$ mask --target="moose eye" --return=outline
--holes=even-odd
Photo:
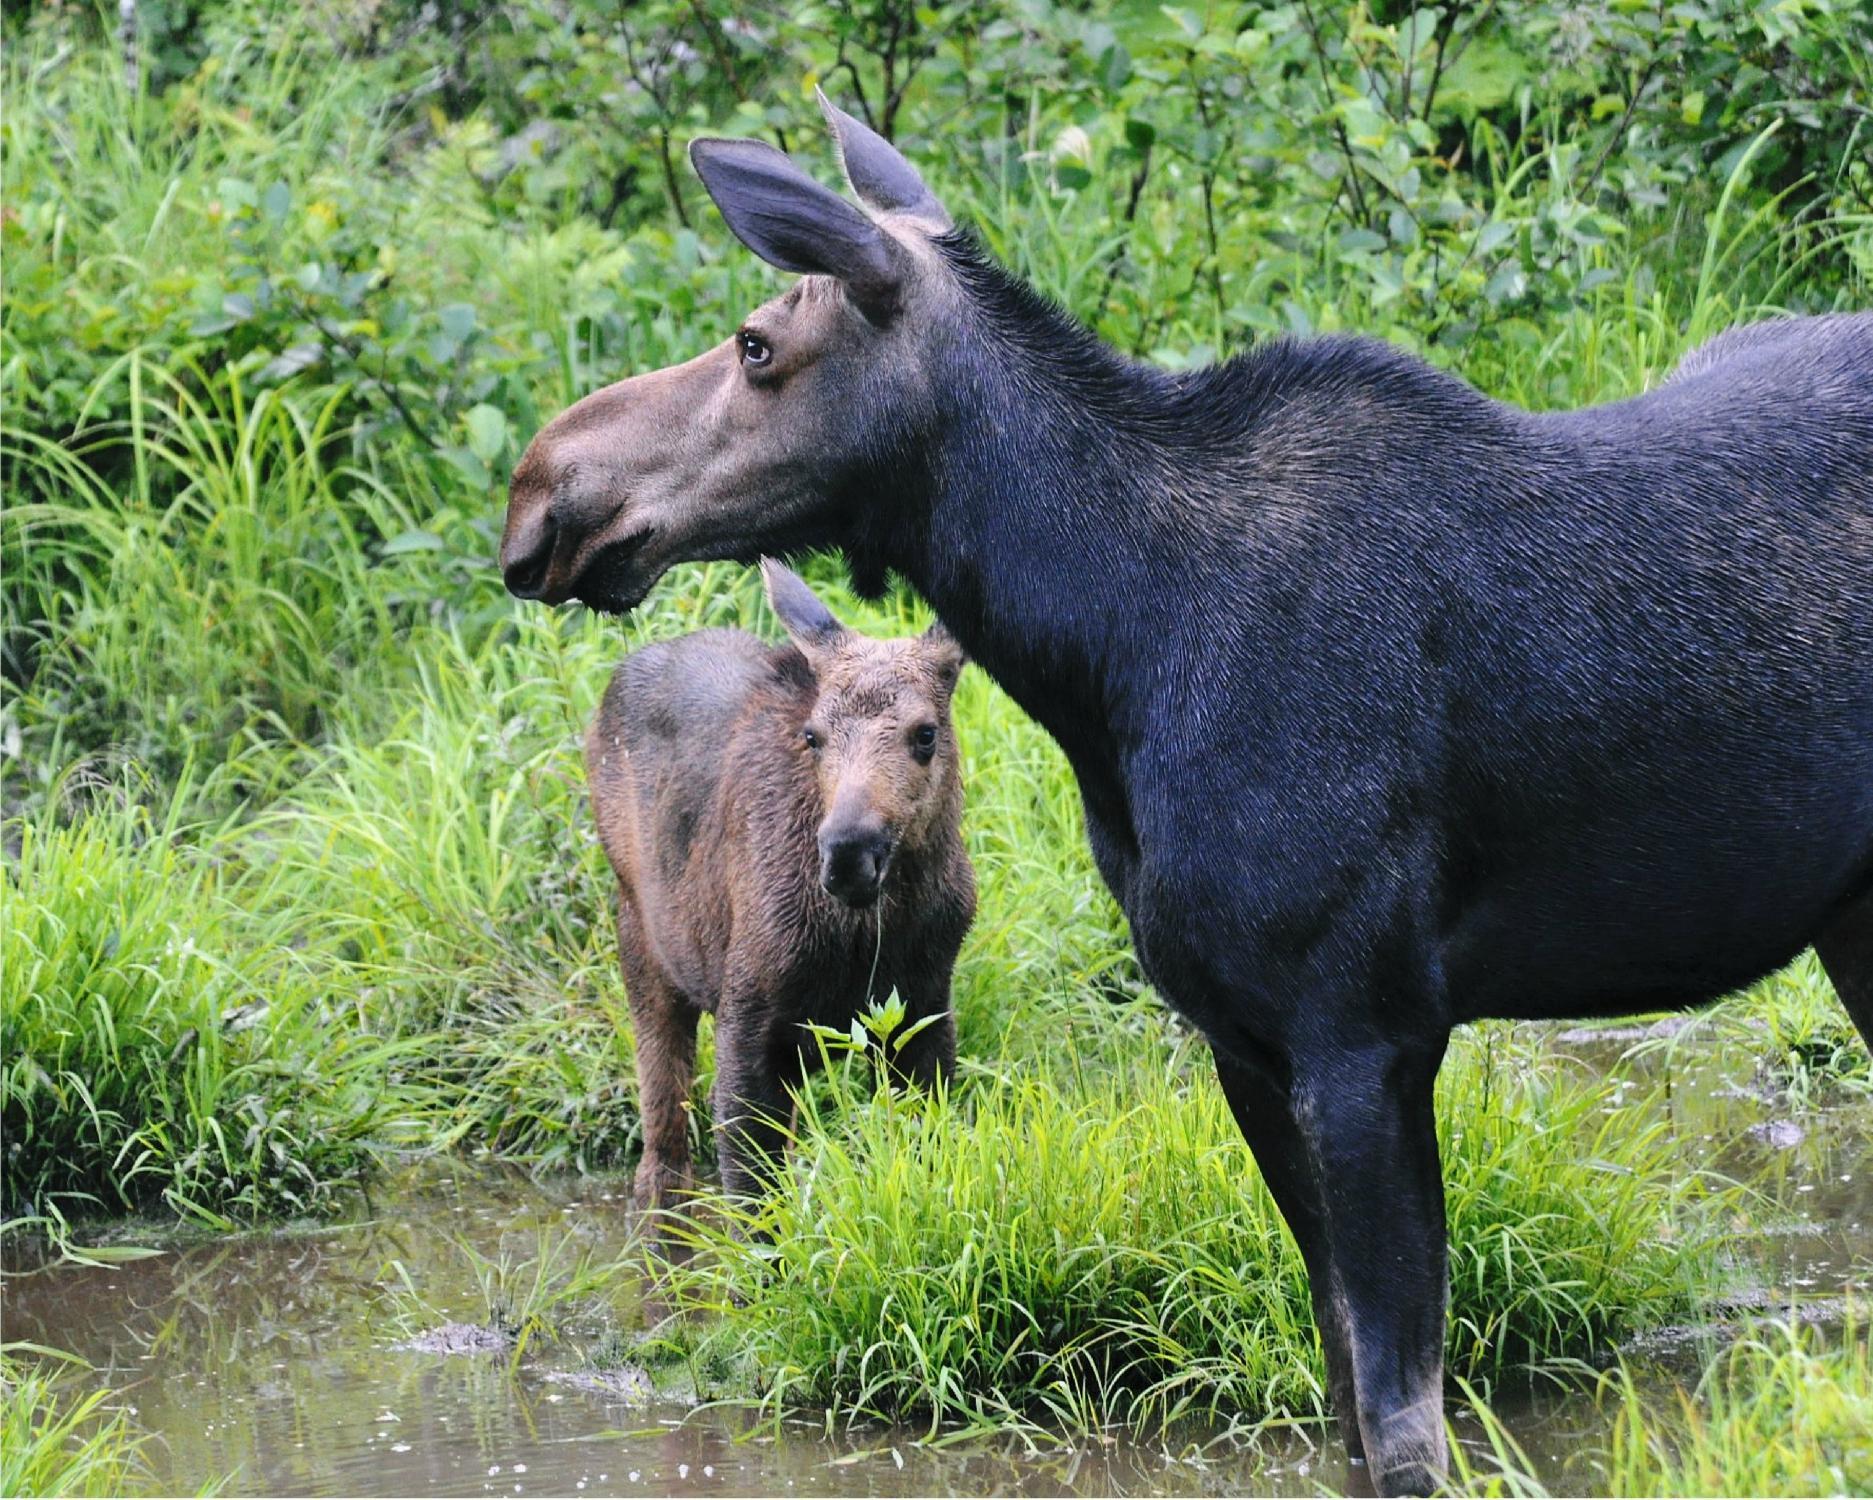
[[[928,762],[934,754],[937,740],[937,727],[933,724],[924,724],[917,727],[912,736],[913,753],[919,761]]]
[[[817,731],[811,727],[803,729],[803,741],[807,748],[817,752],[821,747],[821,740]]]
[[[757,335],[746,330],[742,330],[737,335],[742,363],[746,366],[758,368],[770,364],[772,357],[772,351],[769,345]]]

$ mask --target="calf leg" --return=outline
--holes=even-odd
[[[1432,1047],[1384,1045],[1313,1052],[1295,1059],[1288,1099],[1289,1127],[1299,1136],[1318,1192],[1318,1229],[1327,1270],[1325,1293],[1347,1353],[1360,1438],[1378,1492],[1387,1495],[1428,1493],[1446,1478],[1447,1450],[1442,1409],[1442,1363],[1448,1291],[1446,1228],[1432,1089],[1443,1050],[1441,1041]]]
[[[619,950],[633,1026],[643,1150],[634,1184],[637,1203],[646,1208],[658,1208],[690,1186],[689,1104],[694,1077],[698,1012],[673,988],[645,944],[629,900],[621,890],[618,918]]]
[[[1286,1083],[1267,1070],[1251,1066],[1216,1051],[1215,1064],[1224,1095],[1276,1203],[1300,1249],[1308,1271],[1312,1303],[1323,1346],[1332,1406],[1350,1457],[1363,1460],[1356,1389],[1350,1347],[1339,1314],[1340,1304],[1330,1293],[1332,1274],[1318,1184],[1314,1181],[1311,1153],[1297,1126]]]
[[[716,1064],[715,1107],[720,1172],[724,1192],[747,1199],[763,1192],[766,1178],[780,1161],[791,1128],[792,1106],[787,1090],[803,1076],[798,1046],[790,1041],[784,1046],[777,1046],[760,1000],[735,1002],[725,995],[718,1009],[715,1036]]]
[[[1873,1049],[1873,891],[1869,891],[1848,906],[1815,942],[1816,954],[1863,1039]]]

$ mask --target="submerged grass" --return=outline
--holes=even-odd
[[[402,1279],[396,1320],[407,1334],[416,1334],[465,1315],[481,1328],[497,1333],[509,1342],[511,1363],[516,1366],[539,1346],[556,1344],[576,1332],[596,1340],[616,1339],[616,1300],[620,1287],[629,1284],[625,1259],[603,1254],[577,1230],[556,1231],[542,1227],[526,1243],[509,1236],[489,1255],[464,1240],[454,1240],[455,1251],[465,1265],[476,1288],[474,1307],[438,1305],[399,1260],[391,1267]]]
[[[1481,1453],[1453,1445],[1458,1493],[1536,1497],[1583,1493],[1623,1497],[1873,1495],[1873,1366],[1864,1325],[1856,1315],[1836,1334],[1797,1322],[1768,1323],[1709,1353],[1695,1379],[1681,1383],[1638,1372],[1625,1361],[1598,1377],[1592,1397],[1610,1423],[1610,1434],[1571,1457],[1556,1474],[1538,1478],[1526,1452],[1485,1402],[1470,1401],[1484,1434]]]
[[[846,1064],[802,1101],[797,1152],[774,1198],[749,1218],[724,1209],[691,1220],[698,1256],[676,1276],[684,1305],[726,1315],[721,1333],[753,1371],[770,1411],[823,1405],[848,1421],[914,1419],[966,1431],[1014,1424],[1085,1430],[1116,1422],[1156,1427],[1193,1414],[1248,1424],[1318,1417],[1324,1405],[1322,1374],[1302,1264],[1201,1056],[1185,1049],[1168,1065],[1137,1064],[1073,1084],[1013,1061],[930,1100],[872,1092],[869,1071]],[[1685,1314],[1714,1271],[1713,1220],[1701,1213],[1721,1191],[1670,1178],[1671,1147],[1637,1102],[1615,1103],[1604,1085],[1532,1061],[1507,1041],[1459,1047],[1440,1089],[1453,1261],[1450,1354],[1455,1371],[1486,1380],[1519,1362],[1601,1351],[1631,1332]]]

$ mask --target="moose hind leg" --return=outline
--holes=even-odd
[[[1873,1050],[1873,891],[1865,892],[1846,908],[1814,943],[1817,956],[1865,1042]]]
[[[1442,1406],[1442,1363],[1448,1292],[1446,1229],[1432,1090],[1444,1047],[1442,1041],[1433,1046],[1382,1045],[1329,1051],[1297,1058],[1289,1105],[1299,1134],[1307,1145],[1319,1194],[1327,1277],[1326,1292],[1348,1351],[1361,1441],[1375,1487],[1381,1495],[1427,1494],[1446,1480],[1448,1457]]]
[[[619,949],[633,1027],[643,1148],[633,1187],[639,1206],[658,1208],[690,1186],[689,1105],[694,1079],[698,1013],[672,986],[644,942],[632,907],[621,891],[618,919]]]

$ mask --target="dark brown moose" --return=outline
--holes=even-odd
[[[963,794],[949,707],[963,653],[940,625],[917,639],[876,640],[846,629],[791,571],[765,562],[769,599],[792,641],[774,648],[739,630],[706,630],[634,651],[618,667],[586,737],[587,774],[602,843],[617,876],[619,946],[635,1035],[644,1146],[636,1183],[640,1203],[661,1204],[690,1184],[688,1117],[699,1015],[716,1015],[715,1113],[723,1187],[750,1195],[783,1142],[790,1110],[789,1090],[819,1056],[806,1022],[841,1028],[896,989],[907,1014],[884,1054],[903,1080],[929,1083],[954,1066],[951,969],[974,912],[974,876],[959,833]]]
[[[974,659],[1058,740],[1075,769],[1098,868],[1123,905],[1145,973],[1210,1040],[1223,1092],[1305,1257],[1342,1434],[1386,1492],[1421,1491],[1443,1478],[1447,1256],[1432,1086],[1454,1026],[1479,1018],[1602,1015],[1699,1005],[1814,948],[1863,1035],[1873,1034],[1873,314],[1777,320],[1723,334],[1642,396],[1585,410],[1533,413],[1495,402],[1413,357],[1368,339],[1278,340],[1204,370],[1170,372],[1121,357],[988,258],[892,147],[849,116],[829,111],[857,207],[758,141],[696,141],[691,158],[733,233],[770,264],[806,276],[692,361],[592,393],[540,432],[514,473],[501,565],[516,595],[628,611],[673,562],[839,546],[861,590],[881,590],[893,569],[924,595]]]

